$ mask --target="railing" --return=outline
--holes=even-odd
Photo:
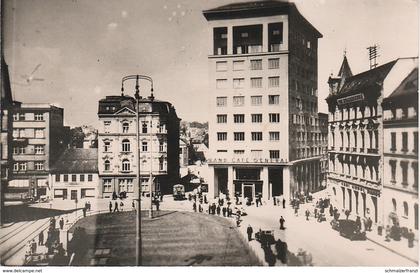
[[[377,154],[378,153],[378,149],[372,148],[368,148],[367,151],[369,153],[373,153]]]

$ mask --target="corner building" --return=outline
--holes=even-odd
[[[260,1],[225,5],[214,9],[202,11],[209,24],[209,42],[210,50],[208,58],[211,93],[209,129],[209,141],[210,155],[208,161],[210,169],[209,193],[213,198],[222,193],[232,196],[236,194],[253,199],[257,195],[261,195],[264,200],[283,195],[287,200],[295,193],[306,193],[318,190],[320,186],[321,133],[318,122],[317,87],[317,58],[318,38],[323,37],[299,12],[293,3],[274,1]]]
[[[179,121],[174,108],[170,103],[156,100],[152,97],[139,99],[139,142],[136,137],[136,101],[133,97],[121,95],[123,96],[109,96],[99,101],[98,115],[100,124],[98,132],[98,165],[100,184],[100,197],[111,198],[113,193],[127,192],[127,196],[131,198],[137,198],[139,184],[136,180],[137,168],[136,149],[139,149],[141,190],[142,194],[149,193],[149,176],[151,171],[154,180],[152,186],[152,192],[159,191],[166,194],[171,192],[173,186],[179,180]]]
[[[329,114],[329,142],[328,157],[329,161],[328,186],[334,205],[341,209],[351,211],[351,216],[369,217],[376,223],[383,222],[383,209],[382,202],[384,194],[384,180],[388,178],[388,165],[384,165],[384,151],[389,149],[388,142],[383,142],[389,137],[384,134],[384,124],[382,102],[404,80],[417,64],[417,58],[403,58],[392,61],[367,71],[354,75],[352,73],[346,57],[344,57],[338,76],[329,78],[330,93],[326,100],[328,104]]]

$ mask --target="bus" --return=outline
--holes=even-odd
[[[184,200],[185,198],[185,188],[184,186],[180,184],[177,184],[173,186],[173,194],[174,200]]]

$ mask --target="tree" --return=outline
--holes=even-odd
[[[82,127],[78,126],[80,127],[75,127],[70,129],[70,147],[75,148],[83,148],[83,144],[85,136],[84,131],[83,133]]]

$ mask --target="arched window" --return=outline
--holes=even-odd
[[[147,133],[148,129],[147,126],[148,128],[147,123],[143,123],[142,126],[142,133]]]
[[[393,198],[392,201],[393,208],[393,212],[396,212],[397,208],[396,200]]]
[[[124,159],[122,162],[122,171],[130,171],[130,163],[128,159]]]
[[[122,129],[123,133],[128,133],[129,129],[129,123],[128,122],[124,122],[122,125]]]
[[[105,171],[109,171],[110,169],[110,167],[111,165],[109,160],[105,160],[104,165],[104,169]]]
[[[408,209],[408,204],[405,200],[403,204],[404,210],[404,216],[408,217],[408,212],[409,214]]]
[[[124,139],[122,142],[122,151],[125,152],[129,152],[130,150],[130,141],[128,139]]]

